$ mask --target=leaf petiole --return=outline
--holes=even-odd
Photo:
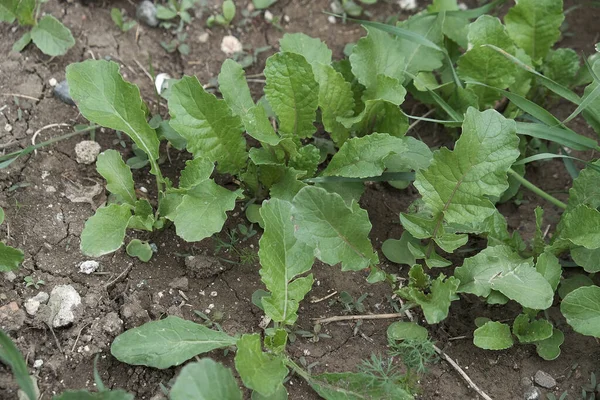
[[[520,175],[515,171],[511,167],[507,172],[522,185],[540,197],[546,200],[552,204],[562,209],[566,209],[567,205],[563,202],[552,196],[546,192],[536,186]]]

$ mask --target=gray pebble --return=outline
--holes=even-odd
[[[76,105],[69,92],[69,86],[67,81],[63,79],[63,81],[59,83],[54,87],[53,91],[53,95],[60,100],[65,103],[69,105],[75,106]]]
[[[156,8],[154,4],[150,1],[144,0],[138,6],[136,10],[136,16],[139,21],[151,27],[155,27],[159,25],[159,21],[156,16]]]
[[[556,385],[556,380],[549,374],[541,370],[538,370],[535,375],[534,378],[535,383],[540,386],[545,388],[550,389],[554,388]]]
[[[58,285],[52,291],[48,302],[51,312],[51,323],[54,328],[64,327],[73,323],[75,319],[75,310],[81,303],[81,297],[71,285]]]
[[[540,390],[536,387],[530,387],[524,394],[524,400],[536,400],[541,399],[542,394]]]
[[[175,278],[175,279],[169,283],[169,287],[173,288],[174,289],[188,290],[189,286],[188,278],[184,277]]]

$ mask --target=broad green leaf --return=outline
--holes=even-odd
[[[24,259],[24,254],[21,250],[4,244],[5,243],[0,242],[0,272],[6,272],[16,270],[21,263]]]
[[[142,241],[138,239],[134,239],[129,242],[126,248],[127,254],[132,257],[136,257],[143,262],[148,262],[151,258],[153,253],[149,243],[145,241]]]
[[[151,174],[160,175],[157,160],[159,156],[159,141],[155,132],[146,121],[145,106],[142,101],[138,87],[125,81],[119,73],[119,64],[102,60],[88,60],[83,62],[69,65],[66,70],[66,76],[69,86],[69,92],[84,117],[90,121],[102,126],[126,133],[133,141],[141,149],[148,155],[151,165]]]
[[[302,278],[296,278],[300,275],[310,270],[314,261],[313,249],[304,243],[297,240],[294,234],[294,224],[292,220],[292,207],[290,202],[273,198],[263,203],[260,213],[264,222],[264,233],[260,240],[259,256],[261,265],[260,275],[271,295],[262,299],[262,303],[266,314],[275,321],[290,325],[296,322],[299,303],[310,290],[313,282],[312,275]]]
[[[288,163],[288,166],[298,171],[305,171],[305,174],[300,177],[312,177],[316,171],[321,157],[319,149],[312,144],[308,144],[299,148],[297,155],[291,157]]]
[[[235,206],[235,201],[240,193],[230,191],[216,184],[213,180],[207,179],[196,186],[188,190],[186,194],[182,195],[177,206],[164,216],[175,223],[177,235],[189,242],[199,241],[211,236],[221,230],[227,217],[226,212],[232,210]]]
[[[255,106],[251,96],[249,88],[245,76],[245,72],[242,66],[233,60],[228,58],[222,64],[220,73],[218,76],[219,90],[233,113],[243,119],[250,109]]]
[[[578,247],[571,250],[571,256],[574,262],[578,265],[582,267],[585,271],[589,273],[593,273],[600,272],[600,248],[592,250],[582,247]]]
[[[31,31],[24,33],[13,45],[11,50],[14,52],[21,52],[31,41],[32,40],[31,35]]]
[[[271,329],[275,332],[270,332],[265,336],[264,341],[265,347],[270,351],[276,354],[280,354],[284,352],[288,341],[288,332],[284,329],[279,328],[275,329]]]
[[[503,350],[512,347],[513,341],[509,325],[494,321],[490,321],[474,331],[474,337],[473,342],[477,347],[488,350]]]
[[[98,155],[96,166],[98,172],[107,182],[107,190],[116,196],[118,202],[124,202],[133,206],[137,200],[134,187],[134,182],[130,168],[124,162],[119,152],[115,150],[109,149]]]
[[[40,19],[38,23],[31,29],[31,39],[42,52],[50,56],[57,56],[65,54],[68,50],[75,45],[75,40],[72,35],[70,30],[66,27],[57,19],[50,15],[46,15]]]
[[[18,0],[0,0],[0,21],[3,21],[12,24],[16,18],[16,15],[15,15],[18,3]]]
[[[560,238],[568,240],[576,246],[582,246],[588,249],[592,250],[600,248],[600,211],[591,208],[584,204],[580,204],[562,215],[560,225],[559,223]]]
[[[486,196],[500,196],[508,186],[506,174],[512,164],[520,154],[518,147],[519,140],[516,135],[514,121],[507,120],[494,110],[480,112],[471,108],[466,113],[461,136],[458,140],[453,151],[443,148],[434,152],[433,161],[427,169],[418,171],[414,185],[418,189],[426,203],[437,218],[443,217],[447,223],[465,225],[475,225],[495,212],[495,207]]]
[[[0,361],[11,369],[15,379],[19,386],[30,400],[37,400],[36,391],[33,382],[29,374],[27,365],[22,355],[19,350],[8,336],[0,329]]]
[[[371,226],[367,213],[355,201],[348,207],[340,195],[328,192],[321,188],[306,186],[300,190],[293,200],[293,206],[292,215],[296,226],[295,234],[296,238],[314,248],[316,257],[331,266],[341,262],[343,271],[352,270],[360,270],[378,262],[378,255],[374,252],[368,236]]]
[[[261,395],[259,392],[253,391],[251,396],[251,400],[288,400],[288,394],[286,389],[284,385],[282,383],[275,391],[274,393],[268,396]]]
[[[382,245],[381,249],[386,258],[391,261],[398,264],[403,264],[411,266],[415,264],[416,261],[414,255],[408,250],[408,243],[418,244],[420,242],[411,235],[405,230],[399,240],[391,239],[387,239]]]
[[[158,19],[167,20],[175,18],[177,15],[177,11],[170,8],[168,8],[159,4],[156,8],[156,16]]]
[[[600,185],[598,184],[600,181],[600,172],[595,168],[589,166],[578,173],[578,177],[574,180],[571,188],[569,191],[569,198],[567,211],[579,205],[586,205],[592,208],[596,208],[600,207]],[[596,161],[592,166],[600,166],[600,162]]]
[[[229,400],[242,400],[242,394],[234,377],[231,370],[219,363],[207,358],[203,358],[196,362],[187,364],[181,371],[177,377],[169,394],[170,399],[175,400],[212,400],[216,399]]]
[[[359,138],[353,138],[347,141],[333,157],[322,174],[324,176],[340,176],[361,178],[377,176],[385,171],[387,157],[393,154],[398,155],[400,159],[405,153],[408,157],[415,150],[419,151],[423,147],[423,143],[413,138],[407,137],[398,138],[385,133],[375,133]],[[407,169],[417,169],[419,165],[406,165]]]
[[[564,316],[571,327],[577,332],[584,335],[600,338],[600,287],[596,286],[588,286],[586,287],[581,287],[573,291],[566,296],[561,303],[561,311]]]
[[[318,395],[327,400],[353,400],[376,399],[413,400],[413,396],[402,388],[397,382],[393,381],[378,379],[374,380],[372,374],[360,373],[345,372],[341,373],[326,373],[318,375],[313,375],[308,382]]]
[[[264,396],[268,396],[274,393],[281,385],[284,379],[287,375],[288,371],[281,356],[275,356],[262,352],[260,335],[256,334],[245,334],[237,342],[237,351],[235,357],[235,366],[245,386],[260,393]]]
[[[574,84],[580,68],[580,59],[578,54],[573,49],[567,48],[560,48],[558,49],[549,51],[541,68],[542,72],[549,78],[562,85],[568,87]]]
[[[332,51],[320,39],[311,37],[303,33],[286,33],[280,40],[280,50],[283,52],[288,52],[302,55],[308,63],[312,65],[314,69],[317,64],[329,65],[332,61]]]
[[[391,37],[388,33],[376,29],[364,27],[367,32],[367,36],[361,38],[356,44],[349,58],[352,66],[352,71],[358,81],[368,89],[376,88],[378,84],[378,76],[381,75],[395,79],[399,82],[403,82],[405,65],[402,47],[398,41]]]
[[[407,339],[418,340],[426,340],[428,337],[428,333],[427,329],[415,323],[411,322],[401,322],[395,322],[389,325],[387,331],[387,335],[388,339],[393,340],[403,340]]]
[[[117,390],[94,392],[89,392],[86,390],[78,390],[76,391],[67,391],[58,396],[54,396],[52,400],[134,400],[134,395],[128,393],[123,390]]]
[[[4,210],[0,207],[0,225],[4,222],[5,218],[5,214]]]
[[[270,193],[271,197],[272,197],[291,202],[293,198],[303,187],[307,186],[306,183],[301,182],[298,178],[303,175],[303,173],[292,168],[286,168],[284,174],[279,181],[270,188]]]
[[[405,55],[404,66],[404,72],[409,74],[408,76],[416,74],[423,71],[433,71],[442,67],[443,61],[445,55],[443,51],[433,49],[411,40],[400,38],[398,40],[402,49],[402,54]],[[442,42],[443,36],[442,32],[446,16],[443,12],[435,15],[428,15],[414,16],[401,23],[400,27],[421,35],[439,46]]]
[[[292,53],[278,53],[268,58],[264,72],[266,78],[265,95],[279,119],[279,131],[284,135],[299,139],[311,137],[316,129],[314,125],[318,103],[318,84],[315,80],[311,65],[300,55]]]
[[[518,338],[520,343],[529,343],[538,342],[550,338],[553,333],[553,328],[551,323],[544,319],[531,321],[526,314],[520,314],[514,321],[512,329],[514,335]]]
[[[128,224],[128,229],[146,230],[147,231],[152,232],[154,227],[155,219],[154,210],[147,199],[142,199],[135,202],[134,215],[130,220]]]
[[[460,286],[457,292],[470,293],[483,297],[490,295],[492,289],[500,292],[509,298],[518,302],[525,307],[536,309],[546,309],[551,306],[554,296],[554,292],[548,282],[533,266],[532,259],[523,259],[508,246],[500,245],[486,248],[475,256],[465,259],[463,266],[455,269],[455,277],[460,280]]]
[[[105,207],[99,208],[94,215],[86,221],[81,237],[80,249],[86,255],[92,257],[96,257],[113,252],[120,248],[123,243],[127,226],[132,216],[131,211],[131,206],[126,204],[112,204]]]
[[[553,290],[556,291],[561,278],[562,270],[558,258],[551,253],[545,252],[538,256],[535,267],[538,273],[540,273],[548,282]]]
[[[467,234],[462,234],[444,233],[443,235],[439,235],[434,238],[435,243],[444,251],[448,253],[453,253],[457,249],[463,246],[467,243],[469,238]]]
[[[325,129],[338,146],[342,145],[349,136],[349,132],[347,128],[336,119],[339,117],[343,118],[352,116],[355,105],[354,100],[351,83],[346,81],[341,73],[337,72],[334,68],[328,65],[313,65],[313,71],[319,86],[318,104],[322,113],[322,122]]]
[[[36,0],[17,0],[16,4],[17,2],[15,13],[16,16],[20,25],[35,25],[36,21],[35,14],[36,4]]]
[[[222,332],[212,330],[202,325],[173,316],[169,316],[163,320],[153,321],[127,331],[116,337],[111,346],[111,354],[120,361],[132,365],[142,365],[162,369],[179,365],[199,354],[208,352],[215,349],[226,348],[236,344],[237,339]]]
[[[252,2],[256,8],[260,10],[265,9],[269,7],[273,4],[277,2],[277,0],[252,0]]]
[[[394,91],[396,98],[394,101],[399,102],[398,105],[386,100],[376,99],[372,99],[366,100],[364,109],[356,116],[347,118],[339,117],[337,119],[342,125],[351,130],[357,132],[362,136],[371,134],[375,132],[385,132],[393,136],[400,137],[404,136],[408,128],[408,118],[398,106],[404,99],[405,90],[403,87],[401,91]],[[399,86],[399,82],[394,79],[393,82]],[[389,77],[388,80],[393,80]]]
[[[562,280],[558,289],[558,293],[560,297],[564,299],[568,294],[577,289],[581,287],[590,286],[595,285],[592,279],[586,275],[582,274],[577,274]]]
[[[469,26],[469,50],[457,60],[458,67],[457,71],[461,79],[476,81],[491,86],[503,89],[507,88],[515,81],[516,67],[512,62],[492,49],[482,45],[494,45],[512,54],[514,53],[514,45],[505,30],[499,19],[484,14]],[[481,105],[490,105],[501,96],[487,88],[466,86],[471,88],[479,98]]]
[[[247,161],[246,142],[242,135],[243,131],[242,121],[238,116],[233,114],[226,101],[217,99],[214,95],[206,92],[196,77],[185,77],[171,87],[171,94],[168,100],[170,113],[172,118],[170,122],[171,127],[187,140],[187,149],[196,157],[202,157],[218,163],[217,168],[219,172],[236,174],[245,166]]]
[[[560,348],[564,341],[564,334],[558,329],[554,328],[552,336],[549,338],[535,343],[537,354],[545,360],[550,361],[555,359],[559,356],[561,351]]]
[[[544,58],[550,49],[558,39],[560,35],[560,28],[564,19],[563,10],[563,4],[562,0],[518,0],[516,5],[510,9],[504,19],[508,33],[514,42],[521,48],[536,62]]]
[[[179,187],[183,189],[190,189],[201,184],[210,178],[214,168],[214,163],[204,158],[197,158],[192,160],[186,161],[186,167],[182,170],[179,185]]]
[[[399,293],[404,297],[417,303],[422,309],[426,320],[428,324],[437,324],[447,317],[451,301],[459,299],[456,295],[460,282],[454,277],[448,277],[446,280],[444,274],[440,274],[432,283],[427,294],[416,288],[407,288],[404,292],[402,288]]]

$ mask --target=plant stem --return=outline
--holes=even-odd
[[[535,194],[551,203],[559,208],[566,209],[567,205],[563,202],[552,196],[546,192],[536,186],[523,177],[511,168],[508,172],[511,176],[517,180],[523,186],[531,191]]]

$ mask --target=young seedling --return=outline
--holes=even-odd
[[[17,269],[19,265],[23,262],[24,258],[23,252],[19,249],[14,248],[9,246],[2,242],[0,242],[0,272],[7,272],[12,271]],[[4,222],[5,216],[4,210],[0,206],[0,226]]]
[[[65,54],[75,44],[75,40],[72,35],[70,30],[57,19],[51,15],[46,15],[40,18],[39,17],[44,0],[24,0],[20,1],[0,0],[0,22],[5,22],[12,23],[16,20],[20,26],[27,27],[31,27],[18,41],[14,43],[12,50],[16,52],[21,52],[31,41],[45,54],[53,57]]]
[[[36,281],[34,277],[30,275],[24,277],[24,281],[25,285],[26,288],[32,286],[37,290],[38,290],[40,286],[45,285],[45,281],[40,279]]]
[[[131,20],[125,16],[123,11],[118,8],[111,8],[111,17],[116,26],[123,32],[127,32],[137,25],[137,23],[135,20]]]
[[[209,28],[213,27],[216,24],[223,26],[228,26],[234,18],[236,13],[236,8],[234,2],[231,0],[225,0],[222,5],[222,13],[220,14],[212,15],[207,19],[206,23]]]

